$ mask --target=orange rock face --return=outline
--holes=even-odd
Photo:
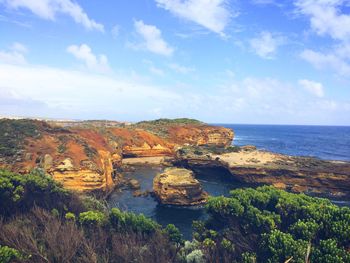
[[[134,125],[119,125],[115,122],[105,122],[109,125],[103,126],[103,122],[97,122],[98,126],[92,122],[67,124],[39,121],[8,120],[0,122],[0,137],[4,138],[0,143],[12,145],[12,140],[16,140],[16,151],[10,154],[0,153],[0,166],[15,171],[24,173],[38,167],[43,169],[66,188],[81,191],[101,190],[107,191],[113,188],[118,182],[118,178],[114,168],[120,167],[123,157],[142,157],[173,156],[177,146],[185,144],[201,145],[205,144],[226,145],[232,143],[233,132],[228,129],[205,125],[173,125],[157,126],[156,132],[159,129],[166,132],[161,134],[140,128]],[[17,135],[6,140],[10,131],[16,131]],[[20,123],[22,130],[17,129]],[[32,132],[28,134],[28,129]]]
[[[234,135],[233,131],[230,129],[205,125],[188,125],[186,126],[170,126],[168,129],[170,139],[178,144],[182,144],[187,143],[193,145],[212,145],[227,146],[231,145]]]

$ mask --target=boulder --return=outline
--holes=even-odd
[[[140,189],[140,185],[139,181],[138,181],[135,179],[130,179],[128,183],[128,186],[132,189],[136,189],[134,190]]]
[[[159,174],[154,178],[153,183],[154,194],[160,203],[164,204],[175,205],[197,205],[205,203],[207,200],[208,194],[204,192],[198,180],[196,180],[192,171],[186,169],[180,168],[167,168],[163,173]]]

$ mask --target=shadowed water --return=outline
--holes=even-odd
[[[123,210],[138,213],[142,213],[146,216],[152,218],[162,225],[173,224],[178,227],[183,234],[185,238],[190,239],[192,234],[192,221],[205,219],[207,215],[203,206],[183,207],[169,206],[159,205],[157,201],[151,196],[143,197],[134,197],[131,189],[119,190],[118,189],[109,196],[108,203],[110,207],[117,207]],[[211,196],[228,195],[230,190],[242,186],[241,184],[225,179],[226,174],[222,174],[222,171],[217,171],[213,170],[211,171],[196,173],[196,177],[201,183],[205,191],[207,191]],[[141,187],[141,191],[152,190],[153,179],[157,173],[163,172],[163,168],[157,167],[136,167],[135,171],[125,173],[125,178],[133,178],[139,180]]]

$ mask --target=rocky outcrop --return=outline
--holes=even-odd
[[[128,125],[124,123],[104,121],[91,121],[81,122],[67,121],[63,122],[28,120],[14,120],[2,119],[0,123],[0,167],[23,173],[38,167],[43,169],[55,179],[63,184],[67,188],[82,191],[100,190],[108,191],[120,182],[116,172],[121,166],[123,157],[143,158],[148,157],[174,157],[176,147],[186,144],[226,144],[231,143],[233,135],[232,131],[228,129],[206,125],[197,121],[168,120],[164,123],[150,122],[144,127],[140,125]],[[153,160],[146,161],[152,163],[158,161]]]
[[[81,163],[83,164],[79,166],[75,166],[72,159],[68,158],[65,159],[56,166],[52,166],[50,169],[46,170],[57,181],[61,183],[65,188],[81,192],[93,191],[100,190],[104,192],[108,192],[112,190],[118,182],[118,178],[114,176],[115,173],[113,169],[113,159],[109,152],[99,151],[98,153],[101,159],[100,160],[101,166],[99,167],[95,165],[95,163],[86,160]]]
[[[160,203],[164,204],[175,205],[196,205],[205,203],[207,199],[207,193],[203,191],[203,190],[198,180],[195,179],[192,171],[186,169],[176,168],[168,168],[162,173],[157,175],[154,179],[153,183],[153,187],[154,193]]]
[[[314,158],[302,157],[295,157],[263,151],[256,150],[254,147],[245,147],[241,150],[234,149],[233,152],[217,154],[207,151],[199,152],[198,149],[191,151],[188,150],[184,151],[178,150],[176,164],[193,170],[219,167],[227,170],[231,175],[232,179],[242,182],[249,183],[259,183],[275,185],[276,187],[290,190],[294,192],[312,192],[316,194],[335,196],[346,196],[350,198],[350,162],[326,161]]]

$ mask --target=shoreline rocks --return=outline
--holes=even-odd
[[[175,163],[176,166],[183,167],[194,170],[213,168],[219,168],[227,170],[231,175],[232,179],[244,183],[258,183],[274,185],[279,188],[292,190],[294,192],[299,192],[321,194],[328,196],[345,196],[350,199],[350,162],[329,161],[308,157],[298,157],[257,150],[249,146],[248,150],[245,148],[229,152],[225,152],[218,154],[208,151],[200,151],[197,147],[192,150],[188,148],[184,151],[178,150]]]
[[[193,205],[197,205],[206,203],[208,195],[202,188],[198,180],[196,180],[192,171],[187,169],[179,168],[167,168],[163,173],[159,174],[154,178],[153,182],[153,186],[154,194],[161,204],[176,205],[186,206]]]

